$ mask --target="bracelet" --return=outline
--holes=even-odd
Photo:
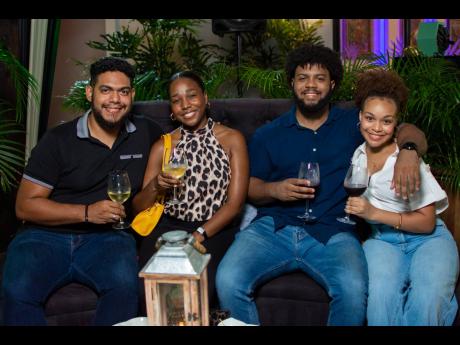
[[[206,241],[208,238],[207,234],[204,228],[202,227],[198,227],[196,230],[197,232],[203,236]]]
[[[396,230],[399,230],[401,228],[402,224],[402,213],[399,213],[399,224],[396,226],[395,227]]]
[[[89,206],[87,203],[85,206],[85,221],[87,224],[88,220],[88,210]]]

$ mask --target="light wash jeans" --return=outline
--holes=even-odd
[[[219,265],[216,278],[217,291],[221,308],[230,310],[231,317],[250,324],[259,324],[259,319],[253,293],[257,286],[285,273],[300,269],[305,272],[325,288],[331,298],[328,325],[362,325],[365,321],[367,294],[367,266],[361,244],[355,234],[348,232],[342,232],[335,235],[324,245],[309,235],[302,227],[292,226],[287,226],[275,232],[273,219],[269,217],[264,217],[257,220],[238,233],[233,243]]]
[[[449,325],[453,323],[458,307],[454,292],[459,270],[458,250],[452,235],[441,220],[437,219],[436,226],[432,234],[417,234],[396,230],[392,227],[381,224],[372,224],[373,233],[363,246],[368,264],[369,274],[369,295],[367,315],[369,325],[408,325],[412,326]]]
[[[136,317],[138,306],[138,280],[137,276],[138,268],[135,241],[132,235],[121,231],[113,231],[84,234],[71,234],[55,233],[38,229],[28,229],[18,234],[9,245],[4,268],[2,284],[4,296],[4,319],[5,325],[47,325],[43,307],[49,295],[56,289],[72,281],[77,281],[92,287],[99,295],[94,325],[112,325]]]

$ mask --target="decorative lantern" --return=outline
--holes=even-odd
[[[205,254],[205,248],[195,240],[193,236],[185,231],[177,230],[165,233],[157,240],[157,247],[161,245],[158,251],[153,255],[140,272],[139,276],[144,278],[147,315],[150,325],[177,326],[209,326],[207,266],[210,259],[210,254]]]

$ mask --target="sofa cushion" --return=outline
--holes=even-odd
[[[269,122],[283,113],[289,110],[292,104],[292,100],[288,99],[271,99],[249,98],[242,98],[240,99],[222,99],[210,100],[211,117],[216,121],[235,129],[239,130],[245,137],[247,141],[257,128],[264,124]],[[132,113],[137,114],[147,115],[155,120],[166,133],[177,127],[178,123],[171,120],[169,116],[170,113],[168,101],[138,101],[133,103]]]
[[[256,295],[259,297],[282,298],[296,300],[311,301],[329,303],[330,298],[324,289],[315,281],[302,271],[297,271],[277,277],[270,281],[264,284],[257,290]]]
[[[73,312],[76,310],[82,311],[94,309],[97,303],[97,294],[90,288],[84,285],[74,282],[60,288],[51,294],[45,305],[46,314],[47,316],[54,315],[58,313],[66,313]],[[85,296],[85,298],[81,297]]]
[[[330,299],[325,290],[315,281],[302,271],[291,272],[275,278],[259,287],[255,294],[255,299],[259,315],[259,320],[262,326],[319,326],[327,324]]]

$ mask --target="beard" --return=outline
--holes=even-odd
[[[333,94],[333,89],[331,88],[328,93],[315,104],[311,105],[306,105],[303,100],[299,98],[294,91],[294,99],[296,106],[299,111],[305,118],[312,119],[318,118],[323,115],[323,111],[329,104]]]
[[[110,131],[120,128],[121,126],[125,121],[125,119],[129,113],[129,111],[126,111],[126,112],[118,121],[114,122],[112,122],[105,120],[100,111],[95,107],[93,102],[91,102],[91,107],[94,118],[100,127],[105,130]]]

